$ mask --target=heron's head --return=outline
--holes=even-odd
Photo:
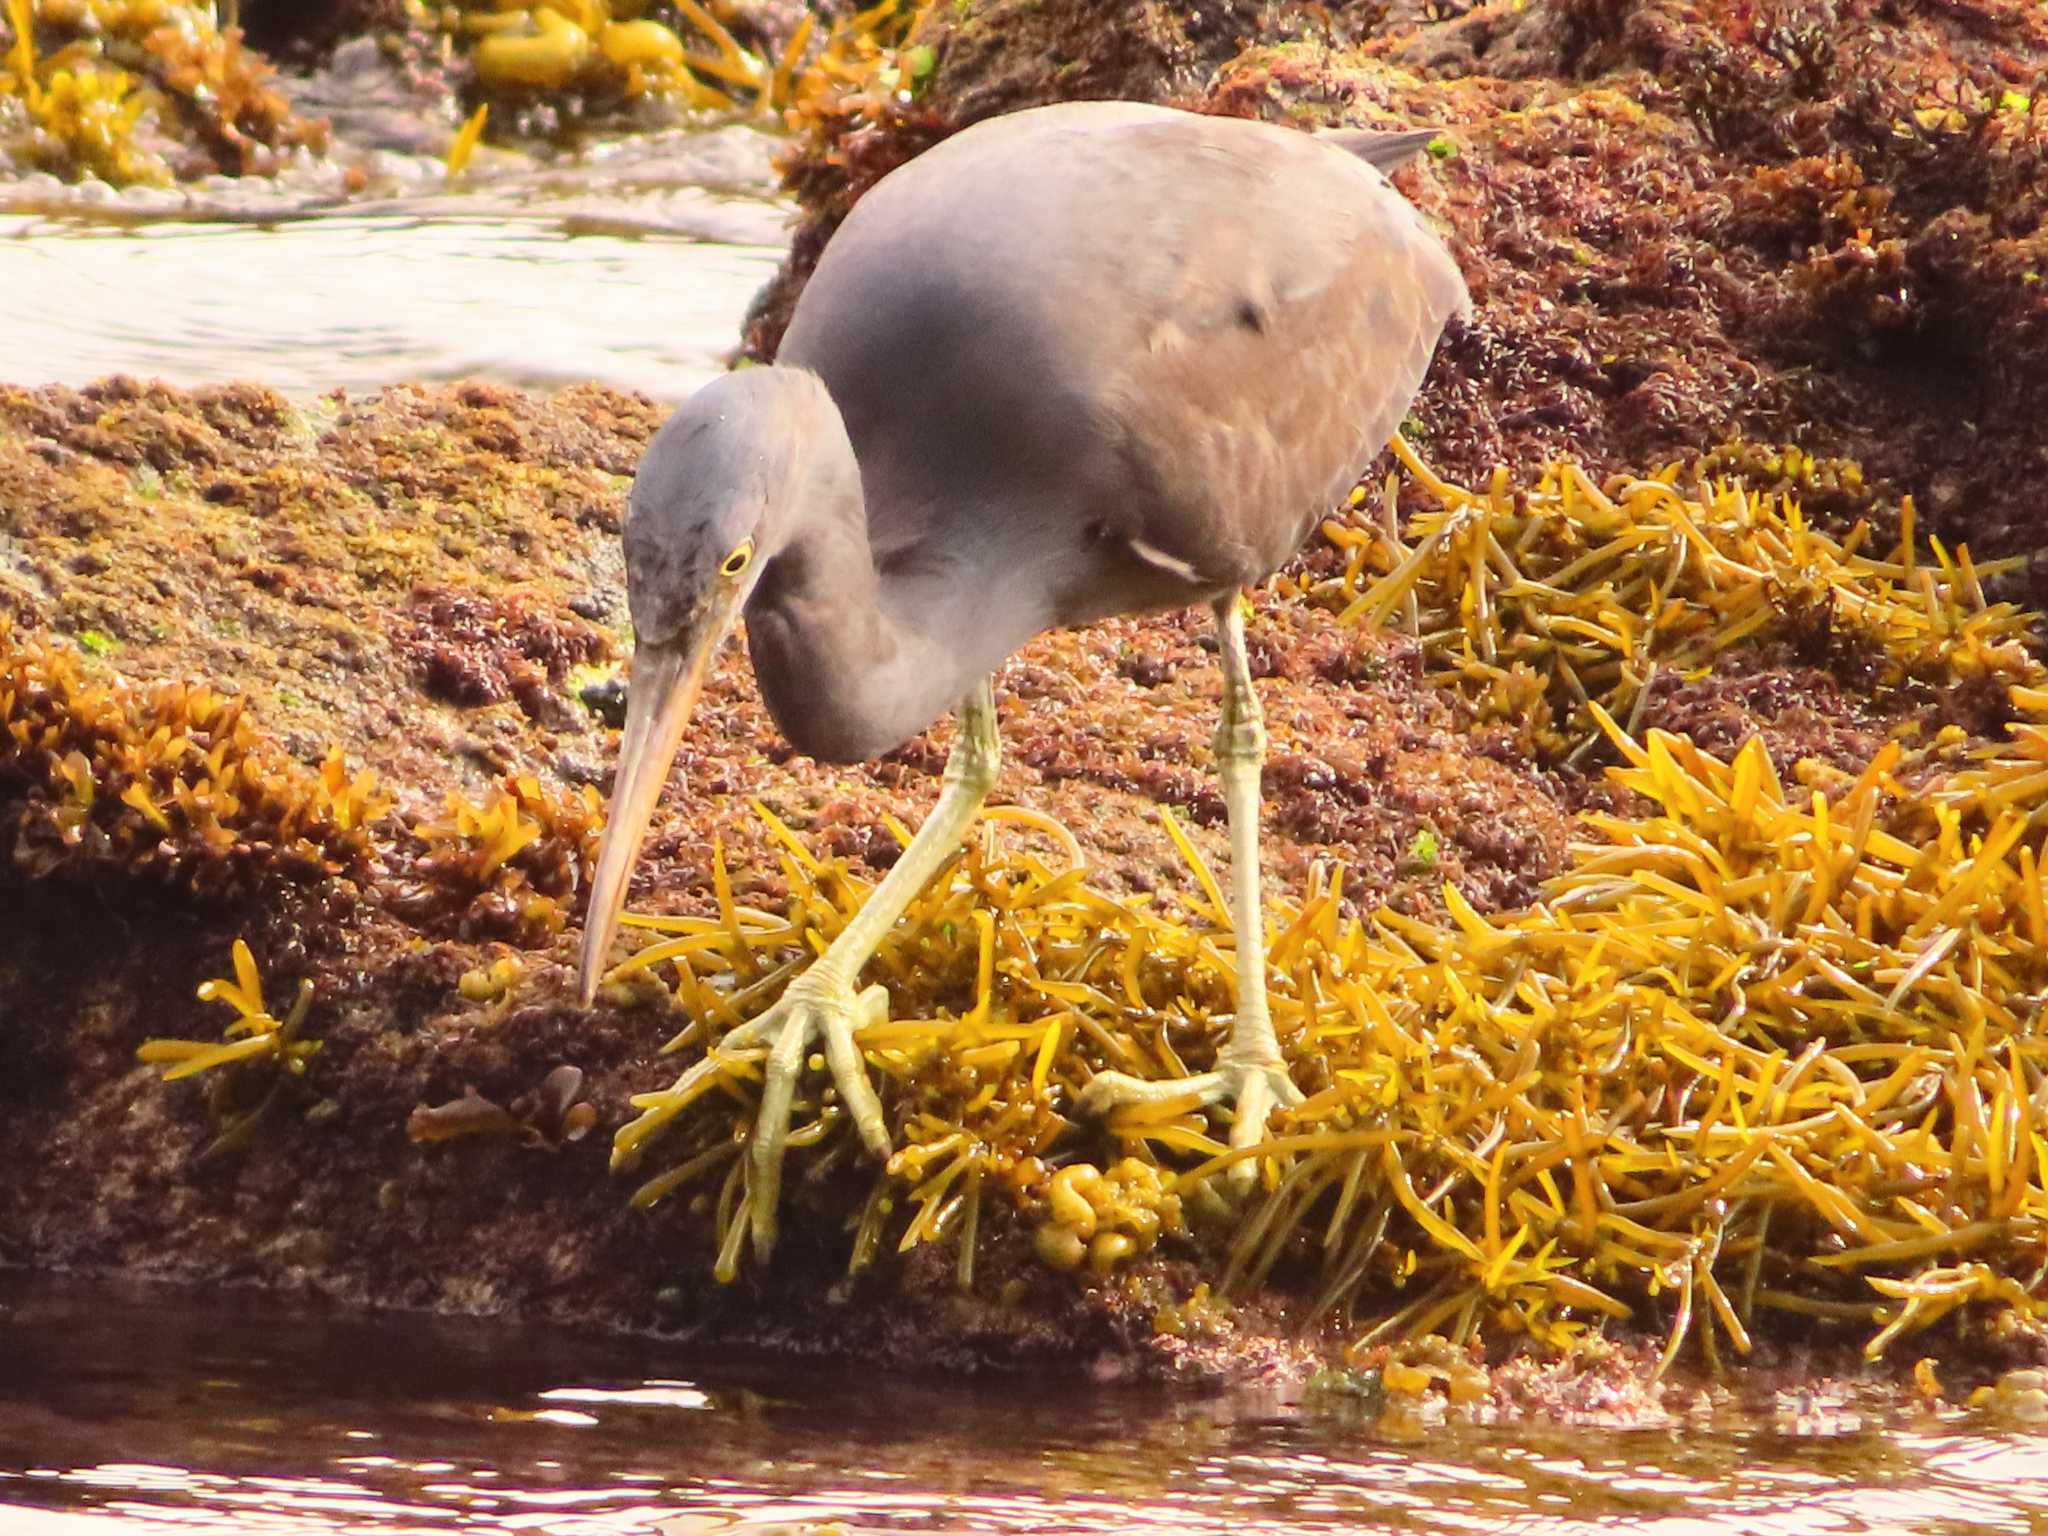
[[[859,496],[858,477],[838,414],[815,375],[782,368],[764,368],[723,375],[687,401],[653,438],[634,479],[624,531],[628,599],[636,636],[627,715],[608,819],[586,920],[579,984],[587,1005],[593,998],[619,922],[631,869],[709,667],[763,574],[801,528],[806,513]]]

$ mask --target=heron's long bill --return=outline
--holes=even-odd
[[[607,822],[587,910],[580,968],[580,991],[585,1007],[592,1002],[618,930],[630,875],[711,659],[732,625],[733,604],[717,604],[683,635],[667,641],[640,641],[634,655],[626,721]]]

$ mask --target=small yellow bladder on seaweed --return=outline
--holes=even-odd
[[[531,33],[497,32],[483,38],[477,45],[475,57],[478,76],[486,85],[561,89],[595,57],[595,46],[587,31],[556,10],[542,7],[531,13],[534,29]]]

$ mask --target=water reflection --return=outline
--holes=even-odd
[[[721,369],[749,300],[775,269],[779,248],[592,233],[565,239],[560,222],[524,214],[419,216],[396,212],[326,217],[271,226],[231,224],[57,225],[37,219],[0,217],[0,294],[32,301],[9,304],[8,341],[0,382],[77,384],[118,371],[188,386],[252,378],[301,399],[337,388],[363,393],[399,380],[442,380],[474,375],[526,387],[548,387],[587,378],[678,400]]]
[[[1820,1435],[1785,1433],[1764,1416],[1703,1430],[1442,1430],[1411,1446],[1373,1440],[1354,1423],[1255,1393],[1208,1399],[1081,1387],[1033,1390],[1015,1383],[876,1383],[871,1373],[781,1372],[740,1361],[704,1368],[668,1346],[498,1324],[338,1317],[242,1298],[213,1301],[19,1280],[0,1290],[0,1531],[21,1536],[131,1536],[140,1532],[530,1532],[548,1536],[755,1536],[777,1525],[845,1521],[858,1530],[949,1532],[1425,1532],[1556,1536],[2028,1532],[2048,1524],[2048,1439],[1944,1421]]]
[[[372,197],[342,195],[339,164],[310,165],[272,182],[248,178],[173,190],[141,189],[108,203],[84,204],[49,177],[0,185],[0,294],[8,303],[8,342],[0,382],[77,384],[116,371],[191,385],[253,379],[303,398],[339,387],[361,393],[398,381],[478,376],[538,388],[589,378],[677,400],[720,370],[750,299],[772,272],[786,242],[789,207],[775,195],[774,139],[741,127],[615,141],[448,186],[438,162],[383,156],[409,175],[386,178]]]

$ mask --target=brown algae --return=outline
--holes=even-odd
[[[447,794],[445,816],[412,824],[409,841],[421,849],[392,900],[393,909],[411,921],[451,930],[468,939],[498,939],[527,947],[543,945],[566,928],[569,899],[580,890],[594,858],[604,819],[602,800],[587,783],[567,793],[554,791],[529,773],[507,776],[480,804],[456,790]]]
[[[315,772],[296,763],[251,724],[244,700],[203,685],[161,683],[145,688],[89,675],[82,653],[35,633],[20,634],[0,617],[0,838],[17,867],[33,875],[111,867],[126,873],[148,873],[200,893],[216,892],[275,871],[303,880],[355,867],[369,850],[369,826],[391,807],[372,772],[351,771],[337,748]]]

